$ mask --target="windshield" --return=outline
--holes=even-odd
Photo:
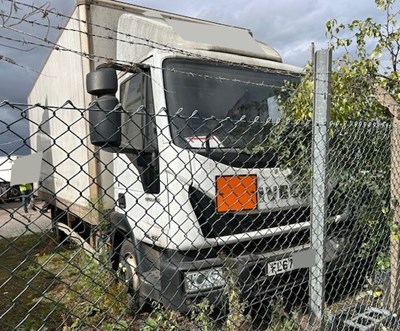
[[[288,96],[282,89],[288,81],[297,82],[299,78],[295,75],[272,71],[267,72],[227,65],[180,59],[166,59],[164,63],[164,71],[165,89],[168,112],[170,119],[172,136],[176,145],[185,148],[238,148],[243,149],[262,144],[271,128],[282,116],[277,102]]]

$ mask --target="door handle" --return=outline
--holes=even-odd
[[[118,199],[117,204],[119,208],[124,209],[126,208],[126,203],[125,194],[121,193],[118,194]]]

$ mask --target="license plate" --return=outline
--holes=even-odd
[[[289,271],[293,269],[293,261],[291,257],[287,258],[267,263],[267,272],[268,276],[272,276],[283,273]]]

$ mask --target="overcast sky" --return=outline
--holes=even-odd
[[[255,38],[267,43],[276,49],[282,56],[285,62],[303,67],[310,58],[310,43],[315,41],[316,49],[327,47],[328,41],[325,35],[325,25],[327,20],[335,18],[340,22],[346,23],[354,19],[363,19],[370,16],[380,21],[382,12],[376,11],[374,0],[255,0],[204,0],[200,1],[178,0],[140,0],[126,1],[148,7],[209,20],[248,28],[252,30]],[[25,103],[30,89],[37,74],[46,58],[48,49],[40,47],[33,48],[29,45],[13,42],[7,39],[29,40],[27,33],[35,34],[55,40],[59,30],[50,30],[38,29],[26,24],[19,24],[13,28],[25,31],[25,35],[20,33],[1,28],[0,37],[0,55],[3,59],[0,63],[0,100]],[[14,122],[16,111],[11,111],[3,107],[0,111],[0,154],[2,148],[1,141],[12,139],[4,133],[5,122]],[[50,7],[67,15],[71,13],[75,0],[51,0]],[[10,13],[11,0],[1,0],[0,5],[1,12]],[[17,12],[13,11],[11,15],[20,16],[26,13],[23,6],[19,5]],[[19,132],[23,132],[25,128],[23,122],[17,122],[13,128]],[[46,4],[44,0],[18,0],[23,3]],[[48,15],[54,25],[60,23],[54,18]],[[37,15],[32,17],[46,23]],[[15,61],[19,66],[9,63],[10,60]]]

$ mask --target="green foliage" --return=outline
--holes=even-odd
[[[385,271],[389,269],[390,267],[390,257],[388,252],[381,252],[378,256],[377,260],[376,269],[380,271]]]
[[[331,125],[329,129],[329,160],[328,176],[333,183],[334,189],[331,193],[328,214],[333,215],[343,212],[347,208],[350,212],[347,228],[349,241],[346,249],[354,253],[353,258],[373,256],[388,249],[392,215],[390,211],[390,145],[391,127],[389,123],[391,116],[388,110],[376,100],[376,87],[381,87],[399,101],[400,97],[400,87],[398,73],[398,62],[400,30],[398,26],[399,4],[393,0],[376,0],[377,9],[386,12],[386,23],[376,22],[370,18],[363,20],[354,20],[348,24],[339,23],[336,19],[329,20],[326,25],[331,46],[337,54],[343,53],[341,58],[335,60],[331,77]],[[292,125],[287,125],[288,120],[281,122],[274,130],[276,136],[269,140],[273,149],[278,151],[279,167],[292,169],[293,183],[305,189],[310,186],[311,174],[311,127],[314,86],[313,68],[309,65],[306,69],[302,80],[298,86],[288,83],[288,88],[295,89],[291,99],[282,99],[280,103],[284,112],[285,118],[291,120]]]
[[[338,24],[337,20],[332,20],[327,23],[327,32],[334,50],[345,49],[345,55],[337,61],[336,71],[332,75],[332,99],[336,97],[338,84],[345,90],[353,91],[357,97],[349,102],[347,108],[344,102],[340,100],[332,106],[337,112],[339,104],[340,116],[336,116],[336,120],[347,121],[357,119],[365,122],[379,120],[387,123],[391,117],[389,111],[375,101],[375,87],[381,87],[399,101],[400,86],[398,76],[398,54],[400,49],[398,41],[400,30],[397,21],[399,13],[399,6],[396,1],[388,0],[375,0],[377,8],[385,12],[386,22],[382,24],[370,18],[363,20],[354,20],[348,24]],[[348,123],[337,126],[337,131],[334,139],[332,157],[340,166],[333,172],[339,177],[339,190],[346,195],[347,202],[353,212],[352,217],[353,224],[351,236],[356,235],[360,244],[359,255],[364,257],[376,255],[381,251],[388,251],[392,215],[390,211],[390,125],[381,123],[358,125]],[[351,60],[352,55],[348,46],[355,44],[356,60]],[[354,133],[343,133],[350,128]],[[378,257],[377,264],[383,260]]]
[[[61,319],[63,309],[63,305],[56,305],[51,301],[37,298],[50,287],[54,281],[47,273],[39,271],[40,267],[36,260],[36,256],[46,254],[52,248],[51,239],[44,234],[32,234],[10,239],[0,238],[1,262],[2,268],[0,268],[0,283],[3,284],[2,289],[2,300],[0,300],[0,314],[4,314],[0,321],[0,330],[9,330],[11,325],[15,327],[20,323],[17,330],[24,331],[38,330],[46,318],[46,326],[58,325]],[[41,329],[46,330],[45,326]]]
[[[277,166],[283,169],[290,169],[292,185],[291,190],[292,196],[300,198],[307,199],[310,191],[311,170],[311,151],[312,125],[311,121],[294,121],[290,119],[284,119],[273,127],[267,141],[267,146],[273,150],[276,155],[277,161]]]
[[[105,209],[104,202],[104,197],[92,197],[88,200],[87,211],[85,218],[92,224],[97,224],[97,229],[101,236],[107,236],[111,231],[111,223],[109,219],[108,220],[109,210]]]
[[[156,308],[153,312],[147,319],[143,328],[142,327],[142,331],[177,331],[181,330],[179,321],[183,318],[178,312],[171,310],[166,310],[160,306],[156,306]]]
[[[400,45],[398,41],[400,36],[400,27],[398,23],[400,4],[394,0],[375,0],[376,5],[378,10],[384,12],[385,18],[385,22],[377,22],[370,18],[363,20],[355,20],[347,24],[339,23],[334,19],[327,22],[326,26],[331,46],[336,50],[345,49],[344,62],[355,68],[361,68],[360,73],[363,73],[369,83],[367,91],[362,84],[359,90],[361,92],[369,91],[375,86],[381,86],[398,101],[400,101],[400,90],[398,70],[399,61]],[[354,45],[355,49],[356,60],[351,61],[350,58],[352,54],[350,45]]]
[[[272,312],[271,320],[268,327],[266,331],[294,331],[301,330],[300,326],[295,319],[294,316],[286,312],[283,307],[284,307],[283,298],[278,296],[271,304],[271,308]]]
[[[239,271],[236,264],[236,260],[232,260],[226,257],[225,266],[225,275],[227,282],[226,288],[228,299],[228,307],[229,313],[222,329],[224,331],[237,331],[247,329],[246,325],[251,322],[251,317],[245,314],[245,310],[246,304],[241,300],[240,295],[240,288],[238,280]]]
[[[334,122],[338,121],[342,122],[350,120],[354,121],[359,120],[367,121],[376,120],[388,120],[389,116],[388,110],[381,106],[376,99],[374,95],[374,81],[370,78],[377,69],[369,60],[357,60],[351,61],[347,55],[341,59],[336,61],[335,69],[331,75],[331,118]],[[299,85],[295,87],[292,83],[287,83],[289,88],[295,89],[292,97],[281,104],[285,117],[293,120],[308,121],[312,120],[312,115],[314,91],[314,76],[312,68],[309,64],[305,69],[303,78]]]
[[[331,92],[332,104],[331,113],[333,121],[361,120],[365,121],[378,120],[389,120],[390,113],[375,100],[375,87],[381,87],[398,101],[400,101],[400,89],[398,67],[399,63],[400,45],[398,41],[400,37],[400,27],[398,23],[400,4],[393,0],[375,0],[377,9],[385,12],[386,22],[375,22],[371,17],[364,20],[354,20],[348,24],[340,23],[335,19],[329,20],[326,24],[327,34],[330,39],[330,44],[335,54],[344,54],[335,61],[331,79]],[[298,120],[311,120],[312,115],[313,91],[313,70],[309,64],[305,69],[303,79],[290,100],[283,104],[285,115]]]
[[[226,257],[224,275],[227,281],[225,291],[227,298],[228,309],[229,313],[222,326],[218,326],[216,322],[211,319],[214,308],[205,297],[200,303],[195,304],[190,318],[183,315],[175,311],[165,309],[161,306],[157,305],[152,313],[147,319],[141,331],[173,331],[190,329],[196,331],[214,331],[218,330],[227,331],[251,330],[251,317],[245,313],[246,303],[241,300],[240,293],[240,286],[238,280],[239,271],[234,261]]]
[[[10,262],[16,265],[21,264],[15,276],[18,281],[12,281],[3,289],[10,292],[9,297],[17,297],[24,293],[21,299],[17,301],[10,315],[11,321],[3,320],[0,323],[6,322],[10,325],[15,325],[21,321],[20,330],[45,330],[62,329],[66,331],[81,330],[91,330],[95,325],[97,330],[119,330],[126,329],[127,321],[133,319],[126,313],[126,294],[122,285],[117,283],[114,279],[113,273],[106,267],[97,263],[96,259],[84,253],[80,247],[74,246],[66,246],[58,247],[52,237],[41,234],[21,237],[15,242],[18,248],[14,251],[8,241],[0,241],[0,246],[7,253],[2,255],[2,263],[12,269],[5,269],[10,276],[9,270],[15,269]],[[4,300],[0,306],[0,310],[7,309],[8,301]],[[0,273],[0,278],[7,276]]]
[[[199,330],[206,331],[211,331],[216,330],[216,323],[212,320],[210,316],[214,309],[214,308],[209,302],[207,299],[203,299],[203,301],[195,306],[194,309],[192,316],[192,319],[195,325],[201,329]]]
[[[68,284],[67,288],[62,287],[57,291],[47,293],[47,297],[65,306],[71,313],[69,317],[70,320],[65,323],[72,330],[76,330],[91,326],[102,322],[107,330],[117,330],[125,325],[124,317],[126,314],[126,294],[123,286],[115,281],[112,272],[81,250],[73,252],[72,256],[67,256],[55,254],[50,257],[43,257],[38,260],[42,265],[43,270],[50,272],[54,272],[53,268],[60,269],[60,263],[64,264],[62,270],[59,274],[63,282]],[[54,259],[61,259],[58,263],[54,265]]]
[[[352,259],[366,258],[376,256],[380,251],[388,249],[392,214],[390,210],[390,140],[391,128],[388,123],[376,122],[347,122],[331,123],[330,132],[328,174],[328,217],[348,213],[347,222],[338,224],[328,224],[328,234],[333,236],[338,233],[348,239],[344,244],[343,258],[347,264],[351,264]],[[278,167],[291,170],[292,195],[304,199],[309,199],[312,168],[311,163],[312,141],[311,137],[312,131],[311,121],[304,122],[282,121],[273,131],[269,143],[277,152]]]

